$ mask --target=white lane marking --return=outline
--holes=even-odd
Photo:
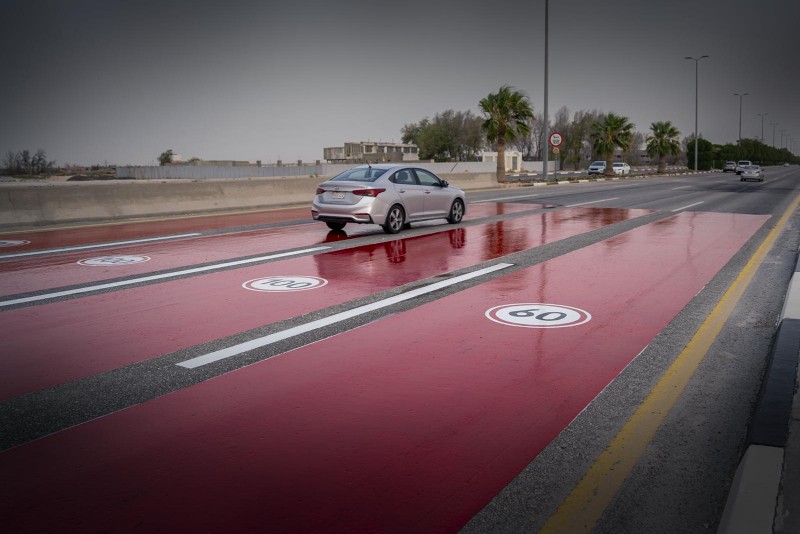
[[[500,197],[491,199],[479,200],[470,202],[470,204],[476,204],[480,203],[493,202],[505,200],[512,200],[529,198],[533,198],[539,196],[538,194],[533,194],[531,195],[526,195],[507,197]]]
[[[493,266],[438,282],[369,304],[278,332],[187,360],[176,364],[185,368],[192,369],[234,356],[331,325],[432,292],[471,279],[513,266],[513,264],[501,263]]]
[[[604,199],[595,201],[580,203],[578,204],[568,205],[564,206],[568,208],[572,207],[575,207],[592,204],[609,201],[618,199],[618,197],[613,197],[615,198]]]
[[[688,185],[686,186],[676,187],[671,190],[678,190],[682,189],[691,188],[695,186]]]
[[[14,258],[55,253],[83,250],[109,247],[152,242],[177,239],[200,236],[200,233],[185,234],[162,237],[140,239],[136,240],[123,241],[99,244],[40,250],[20,253],[8,254],[0,255],[0,259]]]
[[[223,268],[242,265],[279,258],[304,254],[328,249],[332,247],[324,246],[282,253],[235,261],[155,275],[151,275],[127,280],[96,285],[69,290],[60,291],[22,298],[0,301],[0,307],[4,307],[73,295],[153,281],[161,280]]]
[[[700,201],[693,204],[688,205],[683,207],[671,210],[672,212],[676,212],[680,211],[699,205],[704,203],[704,201]]]

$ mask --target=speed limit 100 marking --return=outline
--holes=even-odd
[[[141,256],[124,255],[120,256],[108,256],[86,259],[78,261],[78,264],[86,266],[118,266],[134,264],[149,261],[151,258],[147,256]]]
[[[310,276],[293,276],[273,276],[251,280],[244,283],[243,287],[250,290],[264,292],[279,292],[298,291],[314,289],[327,285],[328,281],[322,278]]]
[[[495,322],[510,326],[533,328],[561,328],[581,325],[591,320],[591,315],[587,312],[577,308],[561,305],[538,303],[519,303],[494,307],[486,311],[485,316]]]

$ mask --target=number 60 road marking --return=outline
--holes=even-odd
[[[538,303],[518,303],[514,304],[496,306],[486,311],[485,316],[493,321],[504,325],[531,328],[561,328],[581,325],[591,320],[591,315],[586,311],[573,307],[561,305]]]

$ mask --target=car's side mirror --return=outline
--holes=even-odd
[[[441,180],[440,185],[444,188],[449,186],[449,183],[445,180]]]

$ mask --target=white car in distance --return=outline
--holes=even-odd
[[[613,168],[615,175],[626,175],[630,174],[631,170],[630,165],[624,162],[613,162]]]

